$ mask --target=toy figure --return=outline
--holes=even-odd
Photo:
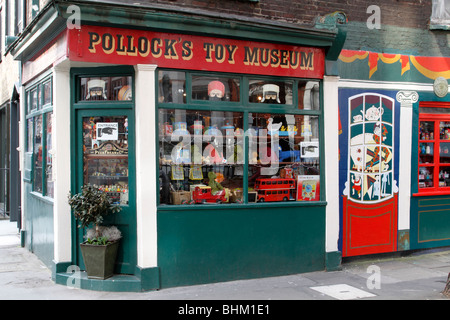
[[[225,92],[225,87],[223,83],[219,81],[211,81],[208,85],[208,92],[209,100],[214,101],[221,101],[224,96]]]
[[[218,182],[216,180],[216,175],[214,172],[210,171],[209,173],[208,171],[208,176],[209,180],[208,184],[211,188],[211,194],[214,195],[218,192],[222,190],[223,190],[223,186]]]
[[[261,102],[264,103],[278,104],[281,103],[279,97],[279,87],[278,85],[270,84],[265,84],[267,85],[263,85],[263,96]]]
[[[267,129],[269,133],[269,134],[273,134],[280,130],[280,128],[282,125],[282,123],[273,123],[273,118],[269,118],[267,121]]]
[[[163,102],[172,102],[171,88],[172,84],[170,79],[168,75],[166,74],[165,74],[162,79],[162,84],[163,96],[164,98]]]
[[[124,127],[127,134],[128,132],[128,118],[125,118]]]
[[[88,93],[86,97],[86,100],[107,100],[106,93],[105,95],[105,90],[106,82],[103,80],[98,79],[95,79],[88,81],[87,85],[88,89]]]

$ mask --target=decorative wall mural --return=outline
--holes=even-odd
[[[340,146],[346,149],[347,157],[343,157],[341,148],[341,180],[344,180],[342,211],[342,248],[343,256],[350,256],[395,251],[397,239],[397,197],[398,191],[395,164],[395,100],[388,96],[376,93],[361,93],[349,97],[344,106],[341,104],[340,117],[347,115],[347,121],[340,121],[347,124],[347,128],[341,128],[347,131],[347,141],[341,141]],[[345,167],[343,161],[348,161]],[[342,134],[340,139],[344,139]]]

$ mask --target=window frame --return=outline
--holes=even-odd
[[[440,122],[450,122],[450,114],[441,112],[446,109],[450,110],[450,103],[446,102],[420,102],[419,109],[417,139],[418,154],[417,159],[417,192],[416,196],[439,195],[446,195],[450,194],[450,186],[439,186],[439,169],[442,167],[448,167],[450,170],[450,163],[441,163],[440,158],[440,143],[445,142],[450,142],[450,140],[442,139],[440,138],[439,127]],[[420,173],[421,168],[426,168],[429,167],[433,167],[433,187],[420,187]],[[426,144],[424,143],[433,144],[433,163],[420,163],[421,151],[421,144]],[[423,122],[433,122],[433,139],[430,137],[422,139],[420,129],[420,124]],[[431,108],[444,109],[439,112],[432,112]],[[429,110],[431,112],[425,112]]]
[[[244,151],[244,164],[243,187],[247,192],[243,192],[243,197],[244,201],[241,203],[232,203],[225,205],[213,204],[205,206],[195,206],[196,209],[219,208],[242,208],[246,206],[275,206],[273,207],[314,205],[321,206],[326,205],[325,188],[324,132],[323,91],[323,79],[313,78],[302,78],[261,75],[214,72],[181,69],[157,68],[155,71],[155,91],[157,96],[155,97],[156,105],[155,111],[156,115],[156,123],[159,123],[159,116],[160,110],[169,109],[191,110],[200,111],[219,111],[242,112],[245,119],[249,114],[268,113],[272,115],[291,115],[316,116],[318,120],[319,159],[318,159],[320,182],[320,200],[316,201],[288,201],[282,202],[260,203],[249,201],[248,196],[249,187],[248,184],[248,174],[249,162],[248,147]],[[224,101],[205,101],[192,99],[192,76],[199,76],[239,79],[240,102]],[[265,80],[269,81],[292,81],[292,104],[273,104],[255,103],[249,102],[249,79]],[[185,90],[186,98],[183,103],[163,102],[159,102],[159,73],[164,71],[171,72],[181,72],[185,74]],[[319,84],[319,105],[318,109],[298,109],[298,83],[307,81],[316,82]],[[160,192],[159,179],[157,179],[157,203],[158,209],[169,210],[182,210],[193,206],[188,204],[174,205],[160,205]],[[155,129],[155,136],[157,148],[156,152],[157,176],[158,178],[160,173],[159,156],[160,151],[159,146],[159,132],[158,125]],[[244,132],[248,129],[248,125],[245,121]],[[245,138],[245,145],[248,145],[248,138]]]
[[[429,26],[430,30],[450,30],[450,12],[448,16],[443,15],[445,12],[438,11],[439,9],[443,9],[442,8],[438,6],[442,4],[444,5],[444,11],[445,11],[445,0],[432,0],[432,13],[430,17],[430,21]]]
[[[25,88],[25,108],[26,114],[25,137],[27,137],[25,152],[31,155],[31,166],[30,179],[25,180],[32,185],[31,191],[40,196],[52,199],[54,195],[49,195],[47,188],[47,161],[48,153],[52,150],[47,150],[47,115],[53,113],[53,77],[51,74],[43,77]],[[42,132],[41,143],[42,153],[41,184],[41,191],[36,190],[35,179],[36,174],[35,151],[35,140],[36,118],[42,115]],[[50,83],[50,102],[44,105],[44,89],[46,84]],[[32,104],[31,93],[36,91],[37,103],[36,108],[30,109]],[[30,129],[28,123],[29,119],[32,119],[32,124]],[[32,145],[30,152],[29,138],[31,138]],[[31,129],[32,131],[31,137],[29,134]]]

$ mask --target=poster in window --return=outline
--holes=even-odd
[[[97,140],[118,140],[118,122],[100,122],[96,124],[97,132]]]
[[[320,175],[299,175],[297,178],[298,183],[297,184],[297,201],[320,201]]]
[[[301,154],[300,153],[301,158],[318,158],[319,156],[319,143],[317,142],[300,142]]]

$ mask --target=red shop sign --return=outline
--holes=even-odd
[[[324,72],[324,49],[228,39],[137,30],[84,25],[79,29],[69,29],[68,53],[70,60],[78,61],[132,65],[139,64],[155,64],[159,67],[211,71],[301,77],[306,78],[323,78]]]

